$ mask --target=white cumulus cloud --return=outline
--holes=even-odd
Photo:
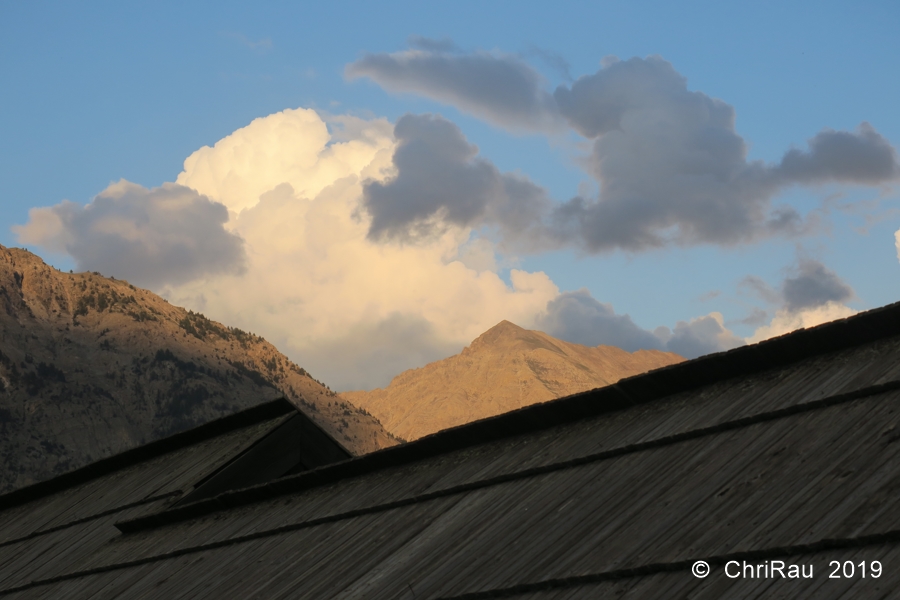
[[[184,169],[176,181],[223,203],[231,210],[237,212],[256,204],[262,194],[283,183],[290,184],[298,196],[313,198],[327,186],[344,177],[380,177],[380,169],[391,167],[390,157],[393,151],[393,125],[383,119],[365,120],[348,116],[332,117],[326,121],[315,110],[299,108],[287,110],[257,119],[220,140],[211,147],[205,146],[191,154],[184,162]]]
[[[418,244],[380,244],[368,239],[370,224],[360,209],[364,182],[382,181],[392,173],[393,127],[382,120],[367,121],[346,117],[324,119],[313,111],[300,109],[258,119],[215,144],[191,154],[177,180],[220,202],[233,211],[229,229],[246,241],[247,267],[245,274],[206,277],[164,289],[172,302],[196,308],[216,319],[258,332],[335,389],[363,388],[386,384],[399,372],[451,354],[499,321],[509,319],[528,324],[559,291],[546,274],[512,270],[508,284],[497,273],[490,243],[480,239],[473,246],[469,229],[457,226]],[[473,248],[477,248],[478,260],[473,260]]]

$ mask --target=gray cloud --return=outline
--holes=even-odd
[[[763,325],[769,318],[768,312],[758,307],[753,307],[753,308],[748,316],[736,322],[749,326],[756,327]]]
[[[569,342],[590,346],[605,345],[615,346],[631,352],[641,349],[656,349],[669,351],[689,358],[733,348],[745,343],[724,326],[719,315],[709,315],[686,321],[679,321],[673,331],[663,326],[651,332],[640,327],[627,315],[617,314],[611,305],[599,302],[585,289],[563,293],[548,303],[546,311],[536,321],[537,329]]]
[[[540,47],[533,45],[529,47],[527,55],[536,57],[542,61],[560,76],[564,81],[572,81],[572,76],[570,71],[571,67],[567,60],[562,55]]]
[[[566,341],[590,346],[605,345],[615,346],[631,352],[640,349],[661,349],[664,345],[654,334],[641,328],[633,322],[629,315],[616,314],[611,305],[598,302],[586,289],[563,293],[548,303],[546,311],[536,322],[536,327],[540,330]]]
[[[851,286],[845,282],[833,271],[819,261],[807,258],[800,258],[797,264],[790,269],[794,273],[786,277],[776,289],[757,276],[745,276],[738,285],[738,291],[747,291],[778,310],[783,309],[793,313],[834,302],[843,303],[854,298],[855,293]],[[753,315],[742,321],[748,324],[759,325],[758,314],[766,316],[766,312],[756,308]]]
[[[189,188],[169,182],[151,190],[123,180],[110,186],[85,207],[72,202],[64,202],[55,206],[32,211],[30,223],[16,229],[20,240],[39,244],[54,250],[68,252],[80,269],[97,271],[107,275],[126,279],[139,285],[157,289],[164,285],[183,283],[208,274],[242,272],[245,259],[243,240],[222,227],[228,220],[228,212],[224,205],[212,201]]]
[[[790,311],[794,312],[809,308],[813,308],[832,302],[842,303],[855,297],[854,290],[836,274],[820,262],[807,259],[800,262],[798,275],[786,278],[783,283],[783,295],[785,307]]]
[[[745,277],[738,283],[738,291],[748,290],[752,295],[756,296],[766,302],[771,304],[775,304],[780,302],[782,298],[781,294],[762,279],[762,278],[752,275]]]
[[[369,239],[413,240],[434,234],[444,224],[463,226],[477,224],[493,224],[499,226],[507,242],[522,238],[529,229],[538,227],[549,202],[543,189],[520,177],[502,173],[490,162],[477,156],[478,149],[467,141],[457,126],[439,116],[427,115],[405,115],[395,125],[395,134],[398,144],[393,159],[398,175],[386,182],[369,181],[364,184],[363,207],[371,217]]]
[[[672,244],[689,245],[708,243],[730,246],[777,234],[799,235],[811,226],[791,207],[771,207],[771,200],[784,186],[828,182],[876,184],[890,180],[899,174],[894,148],[866,123],[856,132],[823,131],[809,141],[809,150],[790,150],[776,166],[747,160],[747,144],[735,131],[735,108],[700,92],[688,91],[686,79],[661,57],[610,61],[597,73],[579,78],[571,87],[559,86],[554,94],[561,113],[578,133],[595,141],[588,165],[601,187],[598,199],[575,198],[558,208],[553,219],[562,235],[580,238],[591,252],[620,248],[638,251]]]
[[[455,105],[495,123],[516,129],[545,129],[557,120],[553,97],[544,89],[543,80],[539,73],[526,63],[513,56],[497,56],[483,52],[465,55],[446,52],[455,48],[449,40],[436,41],[417,37],[414,42],[421,50],[412,50],[395,53],[368,54],[345,68],[345,75],[351,79],[367,77],[389,91],[416,93],[448,104]]]
[[[698,112],[708,111],[709,115],[699,115],[709,120],[713,127],[726,128],[732,124],[734,116],[732,108],[726,104],[709,98],[703,94],[687,92],[685,78],[674,70],[671,64],[657,56],[646,59],[634,58],[624,61],[613,59],[606,61],[605,66],[595,74],[580,77],[571,87],[559,86],[553,94],[560,111],[574,129],[587,138],[593,138],[629,126],[631,111],[653,109],[666,111],[680,108],[680,114],[696,122]],[[724,135],[718,140],[720,148],[732,155],[740,152],[740,140],[731,135]],[[668,121],[668,115],[660,113],[659,117]]]
[[[687,321],[679,321],[666,344],[666,350],[690,358],[731,349],[743,345],[744,341],[733,334],[724,326],[720,318],[711,315],[707,315]]]
[[[449,38],[445,37],[438,39],[430,38],[419,35],[410,35],[407,39],[407,43],[412,47],[424,51],[436,53],[444,53],[459,52],[460,48]]]
[[[775,172],[786,181],[794,183],[819,183],[827,181],[834,181],[861,184],[879,184],[896,178],[900,173],[896,150],[870,124],[863,122],[855,132],[824,130],[808,141],[809,150],[790,149],[783,157]]]
[[[705,243],[732,245],[775,233],[797,234],[804,229],[800,215],[788,207],[770,211],[770,200],[779,187],[761,162],[748,162],[746,142],[734,131],[735,112],[732,106],[699,92],[688,91],[685,78],[660,57],[610,62],[596,74],[579,78],[570,88],[559,86],[554,95],[564,116],[578,133],[595,140],[589,166],[602,188],[598,200],[576,198],[559,208],[555,218],[562,230],[579,236],[591,252],[617,248],[638,251],[674,243],[682,245]]]
[[[447,42],[418,44],[428,50],[368,55],[346,68],[348,77],[369,77],[391,91],[412,92],[452,104],[504,127],[541,129],[564,119],[576,132],[593,141],[593,151],[585,163],[591,175],[601,184],[597,198],[575,197],[541,218],[545,235],[560,244],[575,245],[591,253],[622,249],[635,252],[672,245],[739,245],[775,235],[798,236],[811,231],[817,224],[788,206],[773,206],[773,198],[787,186],[830,182],[877,185],[900,177],[897,154],[888,141],[865,122],[855,132],[824,130],[809,140],[807,150],[791,149],[775,164],[747,160],[747,144],[735,130],[735,110],[730,104],[687,88],[687,80],[662,58],[604,59],[602,69],[548,94],[538,72],[519,58],[481,53],[471,54],[449,53]]]

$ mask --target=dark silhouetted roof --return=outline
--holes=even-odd
[[[889,598],[900,586],[900,320],[900,303],[833,323],[655,371],[603,388],[448,430],[411,443],[340,462],[333,456],[263,473],[265,465],[293,452],[287,440],[305,435],[290,412],[196,436],[196,441],[125,461],[86,477],[12,503],[0,499],[0,596],[19,598],[451,598],[750,597]],[[728,561],[814,565],[814,579],[729,579],[722,570]],[[879,577],[828,578],[832,561],[883,565]],[[691,565],[705,559],[713,570],[704,580],[691,575]]]

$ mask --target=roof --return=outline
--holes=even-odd
[[[188,489],[235,456],[232,450],[275,428],[275,421],[248,425],[128,466],[0,512],[0,597],[223,597],[509,598],[727,596],[883,597],[900,585],[900,522],[900,303],[812,329],[666,368],[607,387],[448,430],[411,443],[250,486],[188,500],[174,493]],[[723,570],[728,561],[814,565],[815,579],[728,578]],[[883,564],[880,576],[829,579],[830,560]],[[689,573],[696,560],[707,560],[713,572],[703,580]]]
[[[269,421],[296,411],[295,407],[285,399],[280,398],[216,420],[197,427],[144,445],[92,463],[49,480],[36,483],[0,496],[0,509],[9,508],[69,489],[94,479],[187,447],[195,446],[210,439],[243,427]]]

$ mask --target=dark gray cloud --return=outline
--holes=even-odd
[[[513,241],[540,224],[541,216],[546,212],[549,202],[543,189],[520,177],[502,173],[490,162],[477,156],[478,149],[467,141],[457,126],[443,118],[431,115],[407,115],[399,119],[395,127],[395,134],[398,144],[392,159],[398,174],[386,182],[369,181],[364,184],[363,207],[371,217],[369,238],[373,240],[391,239],[405,241],[433,235],[447,224],[462,226],[481,224],[497,225],[508,241]]]
[[[123,180],[110,186],[85,206],[67,202],[32,212],[30,222],[17,230],[20,238],[56,250],[66,251],[75,261],[79,268],[125,279],[142,286],[157,289],[167,284],[180,284],[209,274],[242,272],[245,262],[243,239],[223,229],[229,217],[226,207],[189,188],[169,182],[152,190]]]
[[[713,314],[677,323],[673,331],[666,327],[659,327],[652,332],[639,327],[627,314],[617,314],[611,305],[599,302],[585,289],[563,293],[548,303],[546,311],[536,320],[536,328],[563,340],[588,346],[607,345],[615,346],[631,352],[641,349],[656,349],[669,351],[689,358],[730,349],[742,345],[743,341],[728,330],[722,322],[721,316]]]
[[[878,185],[900,177],[897,154],[888,141],[865,122],[855,132],[824,130],[809,140],[807,150],[791,149],[775,164],[747,160],[747,144],[735,130],[735,110],[730,104],[687,88],[687,80],[662,58],[604,59],[602,69],[548,93],[538,72],[519,58],[481,53],[471,54],[449,53],[447,44],[428,43],[424,50],[368,55],[347,67],[348,77],[369,77],[391,91],[413,92],[452,104],[504,127],[542,129],[564,120],[575,131],[594,142],[585,166],[601,187],[597,198],[574,197],[541,218],[545,237],[595,253],[620,249],[636,252],[673,245],[710,244],[732,246],[776,235],[798,236],[813,230],[817,223],[788,206],[775,206],[772,199],[787,186],[828,183]]]
[[[783,283],[783,295],[785,308],[792,312],[824,305],[830,302],[844,303],[855,296],[854,290],[834,272],[818,261],[807,259],[800,262],[798,272],[796,276],[786,278]]]
[[[455,47],[447,40],[438,42],[417,37],[416,44],[422,50],[412,50],[395,53],[368,54],[345,68],[345,75],[351,79],[367,77],[389,91],[415,93],[459,107],[500,125],[517,129],[543,129],[556,122],[555,104],[551,95],[544,88],[543,79],[537,71],[517,57],[495,55],[483,52],[465,55],[447,52]]]

